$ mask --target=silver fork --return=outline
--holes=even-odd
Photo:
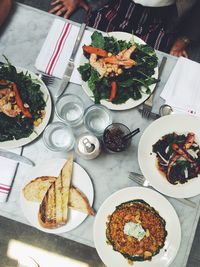
[[[143,103],[142,116],[143,117],[149,118],[149,116],[150,116],[153,105],[153,99],[156,89],[157,86],[159,82],[158,82],[153,92],[147,100]],[[162,73],[167,60],[167,57],[164,56],[162,59],[161,63],[159,67],[158,75],[158,79],[160,79]]]
[[[140,174],[134,172],[130,172],[128,178],[134,181],[139,185],[146,187],[151,187],[151,186],[148,180],[146,180],[144,176]],[[193,208],[196,208],[196,203],[195,203],[192,201],[186,198],[177,198],[179,199],[175,199],[178,201]]]
[[[42,78],[42,80],[46,85],[50,85],[53,84],[53,83],[55,79],[55,77],[47,74],[45,73],[40,72],[42,73],[37,73],[37,75],[41,80]]]

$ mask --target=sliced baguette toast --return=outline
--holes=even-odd
[[[26,200],[31,201],[37,202],[41,203],[47,191],[51,185],[57,178],[58,177],[50,176],[42,176],[36,178],[28,183],[23,189],[23,193]],[[84,193],[80,191],[76,186],[71,185],[70,190],[69,201],[68,205],[70,209],[71,208],[87,214],[90,215],[94,215],[95,213],[91,206],[90,205],[88,200]]]
[[[68,219],[68,206],[70,186],[73,166],[73,156],[72,154],[64,165],[57,179],[51,184],[44,197],[41,204],[40,205],[38,216],[39,222],[43,227],[48,228],[56,228],[66,224]]]

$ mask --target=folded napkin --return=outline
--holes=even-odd
[[[10,191],[14,176],[17,166],[18,163],[15,161],[0,156],[0,171],[1,169],[0,176],[0,202],[5,202],[7,199]],[[18,154],[21,154],[22,148],[18,148],[10,150],[11,151]]]
[[[59,19],[55,19],[52,25],[44,43],[40,52],[36,60],[35,67],[39,70],[58,78],[62,78],[68,61],[70,57],[78,34],[80,27],[73,25],[68,22]],[[83,54],[82,45],[91,43],[91,31],[85,30],[84,34],[75,58],[75,67],[71,77],[70,81],[77,84],[81,84],[81,78],[77,68],[80,64],[80,59]]]
[[[200,64],[186,58],[180,57],[177,62],[164,88],[160,96],[165,100],[168,105],[172,106],[174,113],[188,113],[192,115],[200,116]]]

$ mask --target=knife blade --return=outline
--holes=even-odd
[[[71,55],[64,73],[60,87],[55,96],[57,98],[62,95],[66,88],[70,80],[72,73],[74,69],[74,60],[77,52],[83,35],[87,24],[83,23],[80,28],[77,38],[75,42],[75,44]]]
[[[1,149],[0,150],[0,156],[10,159],[14,161],[16,161],[20,163],[29,164],[27,165],[35,166],[35,164],[29,159],[21,155],[19,155],[13,152]]]

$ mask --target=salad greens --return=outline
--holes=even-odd
[[[0,80],[4,81],[15,82],[16,86],[23,104],[27,106],[29,111],[31,114],[31,118],[27,117],[21,112],[15,117],[11,117],[0,111],[0,142],[5,141],[16,139],[16,140],[30,136],[34,130],[34,122],[44,117],[45,112],[44,112],[46,104],[44,99],[43,94],[40,89],[41,85],[31,78],[31,76],[27,73],[20,72],[18,73],[15,67],[8,62],[0,68]],[[0,95],[6,87],[0,84]]]
[[[101,77],[97,70],[91,66],[90,62],[86,63],[78,68],[78,70],[80,73],[83,81],[87,82],[89,87],[92,91],[95,99],[95,103],[100,103],[100,99],[104,99],[108,100],[111,94],[111,84],[114,79],[117,85],[117,91],[116,96],[111,102],[115,104],[120,104],[126,102],[130,98],[137,100],[141,98],[143,94],[150,94],[151,92],[149,86],[159,81],[153,77],[155,71],[153,70],[157,67],[158,61],[155,52],[150,46],[136,43],[132,40],[128,42],[123,40],[118,40],[113,37],[105,37],[100,33],[95,31],[91,37],[91,46],[105,50],[110,53],[114,55],[118,55],[122,50],[127,49],[134,45],[136,46],[135,51],[131,54],[130,59],[133,59],[136,63],[135,65],[129,68],[123,68],[122,73],[118,75],[112,76],[105,76]],[[89,60],[90,54],[84,51],[84,54]]]
[[[200,172],[200,149],[199,145],[195,142],[195,134],[190,132],[187,135],[183,134],[178,134],[174,132],[161,137],[153,146],[152,149],[156,156],[159,170],[164,174],[168,181],[172,184],[178,184],[178,183],[182,184],[187,182],[188,180],[198,176]]]

